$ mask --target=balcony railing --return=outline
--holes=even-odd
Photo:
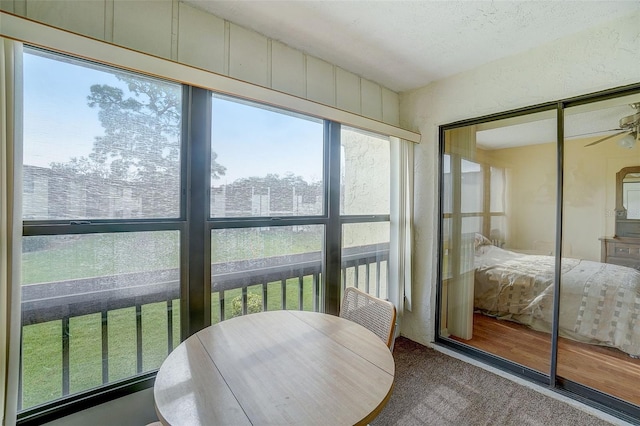
[[[59,321],[62,381],[59,396],[70,395],[71,350],[70,319],[98,313],[101,318],[100,336],[102,355],[102,384],[109,384],[109,313],[124,308],[135,308],[136,371],[139,375],[145,370],[143,362],[143,306],[161,303],[166,305],[167,343],[166,356],[178,342],[180,337],[174,335],[174,311],[179,309],[180,287],[179,283],[180,273],[178,269],[160,270],[28,285],[22,287],[22,327]],[[212,299],[220,303],[211,304],[218,307],[212,321],[225,320],[229,309],[226,305],[229,299],[239,301],[241,308],[236,314],[246,314],[252,309],[249,294],[261,294],[261,310],[274,309],[273,305],[268,306],[268,300],[273,300],[271,293],[276,289],[280,296],[278,305],[275,309],[304,309],[305,305],[315,311],[321,310],[322,252],[311,252],[302,254],[212,264]],[[385,245],[362,246],[343,249],[342,266],[342,286],[354,285],[379,297],[387,297],[389,247]],[[295,306],[288,306],[291,302],[292,279],[297,293]],[[21,373],[19,407],[23,409],[23,382]],[[312,297],[310,305],[306,297]]]

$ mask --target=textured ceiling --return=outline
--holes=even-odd
[[[433,81],[468,70],[489,62],[525,51],[640,10],[640,1],[326,1],[182,0],[186,3],[277,40],[397,91],[403,91],[423,86]]]

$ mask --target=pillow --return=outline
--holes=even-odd
[[[475,240],[474,245],[475,249],[478,249],[478,247],[486,245],[492,245],[491,241],[482,235],[483,234],[476,233],[475,236]]]

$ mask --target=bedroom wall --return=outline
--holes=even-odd
[[[521,54],[501,59],[477,68],[402,94],[400,100],[401,126],[422,132],[422,141],[415,149],[415,217],[413,310],[404,314],[401,333],[411,339],[425,344],[434,341],[437,252],[438,148],[438,126],[460,120],[532,105],[640,82],[640,13],[635,13],[609,23],[553,42]],[[598,236],[589,236],[589,242]],[[591,173],[586,166],[584,172]]]
[[[120,1],[116,0],[0,0],[0,10],[103,41],[228,76],[351,112],[393,125],[399,125],[399,98],[398,94],[376,83],[329,63],[230,22],[175,0]]]
[[[506,168],[508,188],[506,203],[506,208],[508,228],[505,248],[512,249],[533,250],[535,241],[551,242],[555,240],[556,190],[556,183],[555,144],[548,143],[544,144],[488,151],[486,156],[489,164]]]
[[[614,218],[615,200],[615,175],[621,168],[640,164],[640,146],[628,149],[618,147],[614,141],[585,148],[595,138],[570,140],[565,142],[564,202],[564,242],[563,255],[596,261],[600,260],[600,237],[613,235],[615,226]],[[512,190],[509,194],[509,237],[506,248],[532,250],[536,241],[554,242],[555,238],[555,202],[556,172],[555,168],[556,148],[555,142],[538,145],[487,151],[484,157],[491,164],[501,165],[508,164]]]
[[[616,174],[621,168],[640,165],[640,147],[636,145],[633,149],[621,148],[612,141],[585,148],[584,145],[592,140],[576,140],[565,144],[565,195],[564,214],[566,219],[564,225],[565,240],[572,245],[572,256],[593,260],[600,261],[600,238],[604,236],[613,236],[615,232]]]

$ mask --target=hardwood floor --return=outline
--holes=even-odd
[[[577,382],[640,406],[640,392],[638,388],[640,381],[640,359],[635,359],[616,349],[580,343],[560,337],[558,344],[558,376]],[[551,342],[549,334],[530,330],[525,326],[505,320],[499,320],[480,314],[474,314],[473,339],[467,340],[452,337],[454,340],[515,362],[549,375]]]

